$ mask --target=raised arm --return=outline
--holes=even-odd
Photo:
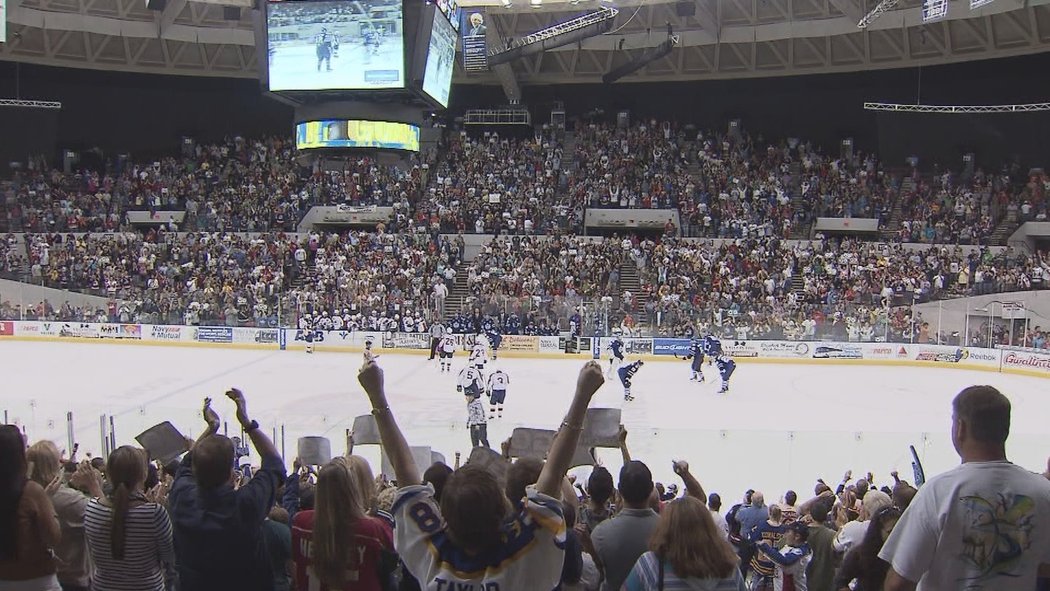
[[[579,375],[575,393],[564,421],[553,441],[545,463],[536,484],[538,492],[553,497],[559,496],[561,483],[567,471],[578,444],[586,411],[592,397],[604,382],[601,368],[596,362],[590,361],[582,368]]]
[[[236,403],[236,418],[252,442],[253,446],[262,459],[276,460],[283,463],[280,454],[271,440],[259,426],[257,422],[251,420],[248,416],[244,394],[236,387],[226,392],[227,397]]]
[[[674,472],[681,477],[686,488],[687,494],[699,500],[703,503],[707,504],[707,498],[704,490],[696,478],[690,473],[688,461],[675,461],[672,465]]]
[[[399,487],[421,484],[421,476],[412,457],[407,441],[402,433],[388,404],[385,395],[383,371],[372,361],[366,361],[357,378],[368,396],[373,409],[372,413],[375,418],[381,439],[383,449],[389,458],[394,470]]]
[[[626,441],[627,437],[627,429],[622,425],[620,425],[618,436],[619,447],[622,455],[622,460],[625,465],[632,460]]]

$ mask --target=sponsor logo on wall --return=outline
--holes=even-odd
[[[653,351],[653,341],[650,339],[627,339],[625,343],[625,349],[627,354],[632,355],[651,355]]]
[[[658,355],[686,355],[689,353],[691,340],[687,339],[670,339],[658,338],[652,340],[653,346],[653,354]]]
[[[723,350],[728,356],[736,358],[754,358],[759,356],[759,353],[753,345],[745,341],[723,341]]]
[[[803,342],[767,341],[763,341],[758,344],[758,352],[760,356],[780,357],[785,356],[805,357],[809,355],[810,351],[810,344]]]
[[[195,337],[198,342],[217,343],[233,343],[233,331],[232,327],[197,327]]]
[[[382,348],[389,348],[424,349],[429,349],[430,339],[429,335],[424,333],[384,333],[382,341]]]
[[[970,354],[968,350],[959,348],[952,351],[920,350],[916,356],[916,361],[927,361],[943,363],[957,363],[968,358]]]
[[[818,345],[813,351],[813,358],[818,359],[863,359],[864,355],[860,347],[851,345],[838,345],[834,346],[828,345]]]
[[[156,340],[177,341],[181,339],[182,331],[182,326],[161,326],[153,325],[150,330],[150,334],[151,338]]]
[[[100,332],[98,327],[94,325],[83,323],[63,323],[58,329],[58,336],[62,337],[81,338],[90,338],[94,339],[100,337]]]
[[[538,350],[538,340],[536,336],[522,335],[502,335],[499,350],[533,352]]]
[[[0,336],[12,336],[15,334],[14,329],[14,323],[10,321],[0,321]]]
[[[1045,355],[1010,352],[1006,352],[1003,358],[1003,365],[1014,368],[1037,369],[1046,371],[1050,371],[1050,357]]]

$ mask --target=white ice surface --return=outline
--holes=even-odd
[[[624,404],[620,384],[607,382],[593,399],[592,407],[622,407],[631,455],[648,463],[658,481],[674,482],[671,459],[687,459],[704,486],[731,501],[747,488],[767,491],[767,498],[778,499],[789,487],[808,497],[817,476],[834,485],[845,470],[876,472],[878,483],[886,483],[890,470],[899,469],[902,478],[912,480],[908,444],[916,445],[929,477],[959,463],[949,437],[951,398],[966,385],[985,383],[999,387],[1013,402],[1013,424],[1008,449],[1011,460],[1034,471],[1043,471],[1050,448],[1050,436],[1045,428],[1050,399],[1046,381],[1037,378],[938,368],[740,364],[728,396],[717,394],[717,374],[707,366],[708,384],[689,383],[686,362],[652,362],[643,367],[634,380],[634,402]],[[126,345],[0,341],[3,378],[0,411],[7,411],[9,421],[24,425],[31,440],[49,438],[66,448],[66,411],[73,411],[81,451],[100,451],[99,415],[114,415],[118,444],[132,443],[135,435],[160,421],[169,420],[189,436],[201,432],[200,403],[205,396],[215,397],[217,411],[234,426],[232,406],[221,394],[232,385],[245,390],[251,414],[269,434],[283,426],[288,462],[294,454],[296,438],[305,435],[329,436],[334,450],[342,450],[344,431],[356,416],[369,412],[368,402],[356,380],[360,354],[181,348]],[[465,403],[455,391],[455,372],[467,362],[464,354],[457,355],[453,374],[443,374],[425,356],[382,354],[378,361],[384,369],[390,403],[411,445],[429,445],[452,461],[455,451],[469,452]],[[489,424],[490,439],[494,447],[518,426],[555,429],[567,408],[582,360],[574,359],[502,359],[497,362],[512,378],[504,420]],[[599,450],[600,460],[616,474],[621,462],[617,449]],[[378,468],[378,447],[364,445],[357,450]]]
[[[269,67],[270,86],[271,90],[302,90],[400,88],[404,86],[404,61],[400,38],[385,37],[374,56],[369,49],[358,43],[345,43],[341,45],[337,56],[331,58],[331,72],[322,64],[319,71],[315,45],[284,46],[275,48]],[[399,74],[398,80],[376,84],[366,81],[365,74],[371,70],[396,70]]]

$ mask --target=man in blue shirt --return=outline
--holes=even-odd
[[[264,544],[263,524],[275,502],[277,489],[285,478],[285,466],[275,447],[256,422],[249,419],[243,393],[233,388],[225,394],[235,402],[237,419],[262,459],[261,467],[246,484],[234,491],[233,484],[234,446],[229,438],[216,434],[220,423],[218,416],[210,407],[210,399],[205,399],[204,416],[209,426],[182,461],[169,494],[169,510],[173,526],[177,567],[181,588],[197,591],[227,591],[231,589],[274,590],[274,581]]]

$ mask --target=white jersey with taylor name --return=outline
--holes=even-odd
[[[418,485],[400,488],[392,508],[395,519],[395,548],[409,571],[426,591],[550,591],[559,585],[564,558],[565,526],[561,505],[557,500],[538,493],[532,485],[527,490],[527,498],[519,513],[503,525],[503,543],[474,557],[456,547],[449,538],[431,487]]]

